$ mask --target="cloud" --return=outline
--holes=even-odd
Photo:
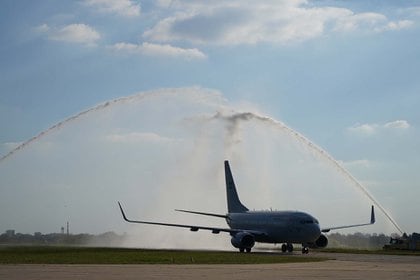
[[[400,20],[402,21],[393,22],[389,22],[385,25],[381,27],[378,27],[374,30],[378,32],[387,31],[395,31],[408,28],[412,26],[414,23],[413,21],[407,20]]]
[[[194,43],[228,45],[267,43],[286,43],[307,40],[336,32],[378,32],[403,29],[411,26],[412,22],[407,20],[395,21],[390,21],[385,15],[377,13],[355,13],[347,8],[329,7],[316,7],[307,1],[254,1],[234,0],[232,1],[213,1],[204,3],[193,1],[176,1],[172,2],[169,16],[160,20],[157,24],[143,33],[143,37],[153,41],[162,42],[185,41]],[[169,5],[165,2],[162,6]]]
[[[382,23],[387,21],[387,19],[384,15],[375,13],[366,13],[354,14],[350,13],[343,17],[338,18],[335,26],[334,31],[352,31],[364,29],[367,30],[371,30],[379,25],[383,26]]]
[[[168,44],[159,44],[149,43],[145,42],[141,44],[134,44],[121,42],[110,46],[110,49],[114,50],[114,51],[152,56],[177,57],[189,59],[205,59],[207,56],[199,50],[195,48],[188,48],[186,49],[172,46]]]
[[[43,25],[40,25],[36,27],[35,26],[35,31],[41,33],[45,33],[49,31],[50,31],[50,27],[46,24],[41,24]]]
[[[386,123],[384,126],[384,128],[393,129],[406,129],[410,128],[410,124],[405,120],[397,120],[395,121]]]
[[[45,33],[50,40],[72,43],[82,44],[90,46],[96,45],[96,41],[101,38],[100,34],[93,28],[88,25],[80,23],[75,24],[70,24],[63,27],[51,27],[46,24],[43,24],[35,28],[36,32]]]
[[[378,125],[376,124],[361,124],[363,125],[358,124],[354,125],[354,126],[347,128],[348,131],[359,134],[366,135],[372,135],[376,133],[378,128]]]
[[[362,13],[358,14],[350,14],[342,18],[337,19],[336,25],[334,31],[342,32],[343,31],[372,31],[376,32],[395,31],[406,29],[412,26],[414,22],[410,20],[391,21],[384,15],[376,13]]]
[[[114,14],[125,17],[136,17],[140,15],[141,9],[140,5],[136,4],[129,0],[86,0],[84,2],[87,6],[91,6],[97,8],[99,12],[105,13]]]
[[[347,128],[347,132],[348,131],[352,133],[361,135],[370,136],[374,135],[380,132],[387,131],[400,131],[409,129],[411,127],[407,120],[397,120],[395,121],[390,122],[383,124],[375,124],[377,123],[369,124],[357,124],[351,127]]]

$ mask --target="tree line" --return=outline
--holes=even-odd
[[[126,234],[118,234],[114,232],[107,232],[97,235],[85,233],[79,234],[71,234],[55,233],[43,234],[39,232],[32,234],[15,233],[12,231],[8,231],[0,235],[0,244],[11,245],[52,245],[99,246],[122,246],[128,235]],[[391,236],[383,234],[377,234],[355,233],[351,234],[331,233],[327,235],[329,241],[328,248],[347,248],[370,249],[378,249],[389,243]]]
[[[0,235],[0,244],[9,245],[58,245],[81,246],[85,245],[98,246],[115,246],[122,245],[126,238],[126,234],[121,235],[114,232],[107,232],[97,235],[85,233],[77,234],[71,234],[55,233],[43,234],[39,232],[32,234],[28,234],[16,233],[9,231]]]

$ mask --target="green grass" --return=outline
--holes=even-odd
[[[328,248],[319,250],[317,250],[321,252],[332,253],[336,253],[357,254],[367,254],[386,255],[403,255],[420,256],[420,251],[399,250],[391,250],[375,249],[373,250],[363,249],[343,248]]]
[[[15,247],[0,247],[0,264],[253,264],[276,263],[307,262],[314,262],[327,260],[327,258],[308,257],[299,255],[285,255],[274,253],[253,253],[249,254],[234,252],[200,251],[164,250],[131,249],[117,248],[97,248],[75,247],[63,247],[47,246],[43,247],[35,246],[19,246]]]

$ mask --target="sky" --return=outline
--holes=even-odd
[[[130,146],[145,138],[168,144],[170,135],[177,139],[190,139],[177,148],[176,157],[182,157],[182,152],[191,152],[189,145],[220,145],[225,147],[230,143],[206,142],[196,128],[180,129],[175,133],[160,117],[180,119],[197,114],[214,114],[213,110],[248,111],[282,122],[324,150],[352,174],[389,211],[406,232],[420,231],[420,224],[410,216],[419,211],[420,121],[420,80],[418,74],[420,67],[420,1],[306,1],[302,0],[264,1],[136,1],[132,0],[40,1],[4,1],[0,2],[0,154],[4,156],[26,141],[61,122],[99,104],[142,92],[158,96],[148,105],[167,109],[161,115],[154,111],[148,116],[129,105],[125,109],[119,109],[125,101],[117,102],[119,116],[111,112],[86,116],[76,123],[64,124],[40,139],[42,143],[32,143],[0,162],[0,173],[5,174],[0,181],[2,197],[13,197],[19,188],[28,188],[29,182],[39,186],[52,184],[52,177],[35,175],[51,168],[60,174],[54,163],[63,160],[73,168],[72,177],[60,180],[67,186],[93,180],[71,163],[69,143],[85,148],[102,147],[94,138],[100,134],[112,143],[123,142]],[[237,162],[237,169],[259,171],[268,163],[283,166],[279,145],[272,142],[281,132],[266,132],[252,125],[262,140],[249,133],[249,142],[254,144],[246,154],[253,158],[246,163],[245,155]],[[258,163],[261,140],[270,143],[266,151],[279,156],[274,161],[264,157],[265,164]],[[101,171],[128,169],[132,154],[127,153],[125,157]],[[14,224],[1,215],[3,222],[0,232],[13,227],[27,232],[38,231],[33,227]],[[107,151],[95,148],[98,159],[90,163],[95,166],[114,159],[103,156]],[[79,231],[117,230],[110,221],[106,226],[94,228],[80,226]],[[161,173],[161,169],[153,169],[153,159],[137,166],[142,173],[150,170]],[[224,156],[235,153],[226,151],[207,156],[221,165]],[[163,96],[172,89],[177,97],[172,102],[185,110],[174,108]],[[62,144],[61,157],[41,145]],[[184,98],[180,92],[188,92],[211,103],[204,105],[193,98]],[[329,189],[321,196],[323,206],[331,200]],[[122,191],[132,190],[130,179],[138,180],[126,174],[121,180],[131,186]],[[50,163],[46,166],[27,165],[36,160]],[[300,177],[312,172],[299,167]],[[206,157],[203,156],[201,167],[206,170]],[[165,173],[173,174],[174,162]],[[143,110],[151,109],[137,100]],[[300,196],[286,188],[284,193]],[[40,229],[54,230],[50,224]],[[154,153],[147,158],[161,158]],[[298,210],[301,205],[287,205]],[[155,148],[156,153],[167,151]],[[316,205],[308,207],[316,212]],[[213,127],[209,131],[221,131]],[[271,164],[270,171],[277,170]]]

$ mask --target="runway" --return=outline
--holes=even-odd
[[[375,255],[314,253],[311,255],[326,257],[333,259],[325,262],[280,264],[248,265],[0,265],[0,279],[19,280],[58,279],[62,280],[71,279],[89,280],[128,279],[209,279],[228,280],[239,279],[243,280],[270,279],[379,279],[383,280],[392,279],[420,279],[420,256],[397,256]]]

